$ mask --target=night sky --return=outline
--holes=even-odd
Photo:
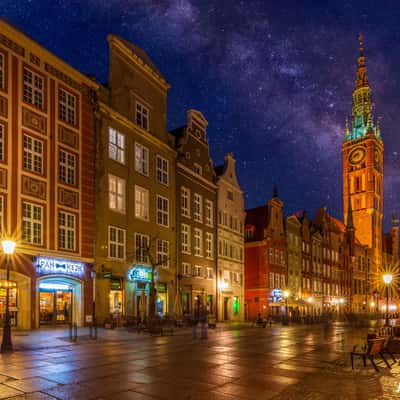
[[[168,129],[172,129],[186,123],[186,109],[195,108],[201,111],[209,121],[208,136],[215,165],[222,163],[224,153],[232,150],[237,161],[239,179],[245,194],[247,208],[264,204],[271,195],[274,181],[278,185],[279,195],[285,204],[285,214],[305,208],[313,217],[318,206],[327,206],[330,214],[342,218],[342,204],[341,147],[345,117],[351,114],[351,95],[354,85],[358,47],[357,34],[363,31],[368,74],[375,106],[374,115],[382,117],[381,130],[385,147],[385,224],[386,228],[393,210],[400,210],[400,137],[400,96],[400,8],[397,1],[280,1],[168,0],[158,1],[136,0],[40,1],[1,0],[3,16],[59,56],[83,72],[96,76],[101,83],[107,80],[108,56],[106,37],[109,32],[118,34],[145,50],[172,86],[169,95]]]

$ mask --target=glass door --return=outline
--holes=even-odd
[[[17,292],[16,283],[10,281],[9,286],[9,309],[12,327],[17,325]],[[0,326],[3,326],[4,321],[5,317],[6,301],[6,296],[7,290],[5,286],[7,281],[0,281]]]
[[[72,290],[40,290],[40,325],[50,325],[65,324],[69,323],[72,319]]]

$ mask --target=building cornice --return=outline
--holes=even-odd
[[[202,176],[196,173],[181,163],[179,161],[177,164],[178,168],[182,169],[181,173],[184,172],[193,180],[197,183],[199,183],[199,181],[205,185],[207,189],[212,189],[217,190],[218,188],[215,184],[209,181]],[[178,172],[180,172],[179,169]]]
[[[57,258],[65,260],[71,260],[80,261],[86,263],[94,263],[94,258],[81,257],[80,255],[73,253],[70,254],[53,250],[38,248],[36,249],[28,246],[20,245],[18,248],[18,254],[23,254],[32,256],[36,257],[45,256]]]

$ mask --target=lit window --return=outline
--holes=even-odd
[[[158,195],[157,198],[157,223],[158,225],[169,226],[169,201],[168,199]]]
[[[210,226],[213,226],[213,202],[207,199],[205,201],[205,223]]]
[[[4,54],[0,53],[0,89],[4,89],[5,87],[5,59]]]
[[[135,248],[136,262],[139,262],[148,263],[149,243],[149,236],[137,233],[135,233]]]
[[[202,222],[202,196],[196,193],[194,195],[194,219],[195,221]]]
[[[141,104],[138,102],[136,102],[136,124],[140,126],[142,128],[146,130],[149,130],[149,110]]]
[[[191,250],[190,241],[190,226],[185,224],[181,224],[181,247],[182,253],[190,254]]]
[[[136,142],[135,147],[135,170],[138,172],[147,176],[149,175],[149,149],[143,146]]]
[[[23,227],[23,241],[29,243],[37,245],[41,245],[42,243],[43,211],[43,207],[39,206],[29,203],[23,202],[23,215],[22,219]]]
[[[184,187],[181,187],[181,210],[182,216],[184,216],[190,218],[190,190]]]
[[[168,268],[169,264],[169,241],[157,239],[157,259],[158,265],[162,266],[160,267]]]
[[[40,174],[44,173],[43,172],[43,160],[44,146],[42,141],[27,135],[24,135],[24,159],[23,161],[24,169]]]
[[[110,127],[109,130],[109,158],[119,162],[123,164],[125,163],[125,136],[114,129]]]
[[[4,196],[0,195],[0,236],[2,235],[4,227]]]
[[[76,96],[62,89],[59,89],[59,119],[69,124],[74,125],[76,124]]]
[[[149,219],[149,192],[148,190],[141,187],[135,185],[135,216],[138,218],[148,221]]]
[[[157,155],[156,160],[156,171],[157,181],[162,184],[167,185],[168,185],[169,181],[169,164],[168,160],[161,157],[161,156]]]
[[[59,156],[59,180],[64,183],[72,185],[76,185],[76,156],[73,154],[60,149]]]
[[[190,264],[185,262],[182,262],[182,275],[187,276],[188,276],[192,273],[191,272]]]
[[[25,67],[23,73],[23,98],[24,102],[31,104],[41,109],[43,108],[44,86],[44,82],[42,77],[34,72],[30,70]]]
[[[109,174],[109,207],[110,209],[118,212],[125,213],[126,195],[126,187],[125,180]]]
[[[118,259],[122,260],[125,259],[125,242],[126,230],[118,228],[113,226],[109,226],[109,242],[108,249],[109,251],[108,256],[111,258]]]
[[[208,232],[206,232],[205,244],[206,250],[206,257],[212,259],[213,257],[213,244],[214,246],[213,239],[213,234]]]
[[[2,124],[0,124],[0,161],[4,161],[5,157],[4,153],[5,149],[5,126]]]
[[[213,269],[211,268],[207,268],[207,279],[213,279]]]
[[[58,244],[59,248],[62,249],[74,251],[75,249],[75,216],[76,215],[64,212],[59,212],[59,222],[58,239],[59,237]]]
[[[197,256],[202,256],[202,230],[198,229],[199,228],[194,228],[194,255]]]
[[[202,267],[197,265],[194,265],[193,274],[193,276],[198,277],[202,277]]]

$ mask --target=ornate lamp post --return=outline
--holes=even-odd
[[[393,278],[392,274],[384,274],[383,276],[383,280],[386,286],[385,288],[386,292],[386,315],[385,326],[390,326],[389,321],[389,287],[391,284]]]
[[[13,253],[15,249],[16,243],[10,240],[2,240],[1,244],[3,251],[6,256],[6,279],[7,283],[6,290],[6,299],[5,318],[3,328],[3,335],[1,347],[1,352],[13,351],[12,345],[11,334],[11,326],[9,306],[9,299],[10,277],[10,258]]]

